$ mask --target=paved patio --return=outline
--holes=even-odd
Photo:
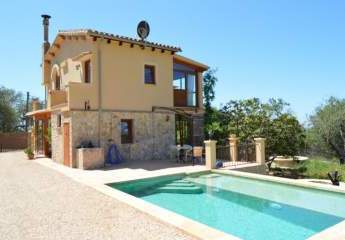
[[[123,203],[101,193],[87,186],[72,180],[71,178],[80,181],[88,179],[100,183],[135,178],[139,176],[160,175],[168,172],[197,171],[204,168],[201,166],[184,166],[178,165],[161,169],[156,169],[161,163],[136,167],[130,164],[121,166],[117,169],[86,171],[67,168],[43,158],[35,161],[27,161],[23,152],[0,153],[0,235],[2,240],[51,239],[119,239],[123,240],[130,239],[148,239],[152,240],[159,239],[195,239],[185,233]]]
[[[198,165],[184,164],[172,162],[168,160],[137,161],[130,161],[122,163],[113,167],[109,167],[104,169],[96,170],[85,170],[73,168],[66,167],[60,164],[58,164],[47,158],[37,158],[35,162],[55,170],[62,173],[67,176],[77,181],[84,183],[90,183],[103,184],[115,182],[133,180],[141,178],[160,176],[169,174],[186,173],[198,172],[206,170],[205,165]]]

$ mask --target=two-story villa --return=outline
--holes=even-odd
[[[27,115],[33,117],[35,124],[33,132],[33,144],[37,152],[40,146],[47,154],[49,141],[42,139],[43,144],[37,144],[39,134],[47,132],[47,127],[51,122],[51,151],[53,160],[71,167],[76,166],[76,148],[84,141],[91,141],[93,145],[103,147],[106,151],[108,140],[112,139],[125,159],[141,160],[162,159],[167,159],[171,145],[183,143],[194,145],[202,145],[203,135],[202,72],[207,70],[207,66],[177,54],[181,52],[180,48],[132,38],[100,32],[88,29],[60,31],[51,45],[48,40],[49,15],[43,15],[44,36],[42,69],[43,75],[43,84],[46,94],[46,108],[40,110],[36,108]],[[38,126],[42,126],[43,131],[38,131]]]

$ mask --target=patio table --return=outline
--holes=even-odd
[[[189,145],[183,144],[185,145],[180,146],[182,145],[177,145],[176,148],[177,151],[179,155],[178,154],[178,159],[184,163],[186,162],[186,154],[188,151],[192,151],[193,147]],[[181,153],[182,151],[182,155]]]

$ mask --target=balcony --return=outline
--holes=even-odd
[[[61,90],[54,90],[50,91],[50,107],[53,107],[58,105],[67,103],[67,91]]]
[[[174,106],[177,107],[197,107],[197,92],[189,92],[184,90],[178,89],[174,89]]]

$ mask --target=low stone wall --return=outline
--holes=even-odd
[[[251,173],[259,174],[263,175],[267,175],[266,170],[266,166],[264,165],[258,165],[256,166],[242,167],[231,169],[234,171],[246,172]]]
[[[104,167],[104,152],[103,148],[79,148],[81,149],[77,149],[77,166],[78,168],[87,170],[96,169]]]

